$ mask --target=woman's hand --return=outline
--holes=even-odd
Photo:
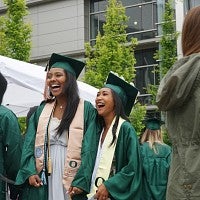
[[[98,188],[98,189],[95,196],[98,200],[107,200],[109,195],[109,194],[104,184],[101,184]]]
[[[79,188],[75,187],[70,187],[68,191],[68,193],[71,197],[75,195],[80,194],[84,191]]]
[[[32,186],[37,187],[39,187],[44,184],[42,182],[38,175],[33,175],[29,177],[29,184]]]

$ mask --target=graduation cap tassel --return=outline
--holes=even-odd
[[[45,169],[44,168],[41,175],[41,179],[44,185],[47,185],[47,182],[45,173]]]

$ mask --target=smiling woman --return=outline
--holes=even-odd
[[[79,98],[78,88],[76,79],[79,75],[85,64],[83,62],[53,53],[49,61],[49,67],[47,72],[46,81],[47,85],[52,96],[52,98],[42,102],[30,119],[22,154],[21,167],[17,177],[17,184],[19,185],[24,184],[23,196],[22,200],[33,200],[37,199],[44,200],[68,200],[69,198],[67,192],[74,177],[80,165],[80,156],[83,138],[90,124],[95,119],[96,111],[92,104]],[[93,130],[91,125],[88,133]]]
[[[103,88],[101,88],[97,94],[96,101],[96,106],[98,113],[98,119],[96,123],[96,132],[89,134],[87,134],[83,142],[83,147],[81,161],[82,159],[81,165],[73,181],[70,190],[74,200],[82,199],[78,195],[84,194],[90,200],[96,199],[101,200],[127,200],[140,199],[141,181],[142,168],[141,167],[140,153],[139,144],[136,133],[129,121],[128,117],[133,106],[138,92],[136,88],[114,74],[110,72],[106,83]]]
[[[113,115],[113,116],[115,115],[114,108],[114,102],[112,92],[112,90],[108,88],[102,88],[102,90],[101,88],[97,94],[96,102],[96,106],[98,113],[100,116],[104,116],[108,114],[109,113]]]
[[[51,68],[47,73],[47,77],[46,81],[50,91],[53,96],[56,97],[56,102],[54,110],[54,116],[55,116],[59,119],[61,119],[65,108],[67,103],[66,100],[66,95],[65,90],[64,90],[67,78],[67,76],[73,76],[71,75],[66,73],[64,69],[60,68]]]

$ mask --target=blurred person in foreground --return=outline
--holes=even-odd
[[[161,81],[158,91],[156,100],[158,106],[161,111],[166,111],[166,125],[172,145],[172,159],[170,169],[166,196],[167,200],[178,200],[185,199],[200,200],[200,130],[200,41],[200,6],[190,9],[184,19],[182,34],[182,44],[183,58],[177,61],[163,78]]]

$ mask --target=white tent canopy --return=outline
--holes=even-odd
[[[43,99],[43,95],[45,82],[46,72],[44,71],[44,67],[20,61],[6,57],[0,55],[0,72],[4,75],[8,82],[8,86],[5,94],[3,100],[2,104],[9,108],[18,116],[26,116],[27,112],[28,112],[30,107],[41,104],[40,103]],[[94,105],[95,98],[98,90],[94,87],[82,82],[78,81],[78,85],[80,94],[80,97],[91,102]]]

